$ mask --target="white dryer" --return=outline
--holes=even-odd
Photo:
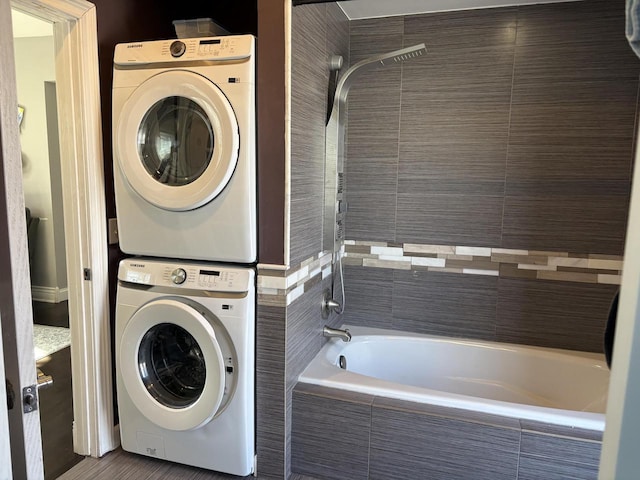
[[[122,448],[127,451],[236,475],[249,475],[254,469],[255,439],[254,413],[255,281],[254,270],[185,261],[178,263],[145,258],[133,258],[122,261],[119,266],[116,317],[116,346],[117,394]]]
[[[114,57],[113,92],[113,137],[114,179],[120,248],[126,253],[137,255],[244,263],[255,262],[257,253],[256,204],[254,37],[249,35],[117,44]]]

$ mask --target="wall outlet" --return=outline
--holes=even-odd
[[[114,244],[118,244],[119,239],[118,238],[118,230],[117,219],[115,218],[109,218],[108,221],[108,244],[110,245]]]

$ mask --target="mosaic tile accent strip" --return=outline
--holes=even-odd
[[[344,264],[348,265],[405,270],[422,270],[461,274],[494,276],[506,278],[519,278],[619,285],[621,279],[623,256],[496,248],[472,246],[460,246],[386,243],[377,241],[345,240]]]
[[[258,265],[257,288],[259,305],[286,307],[303,295],[308,290],[331,274],[331,262],[332,254],[328,252],[322,252],[296,265],[285,270],[272,268],[266,265]]]

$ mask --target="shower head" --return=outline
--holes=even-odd
[[[384,58],[380,58],[380,62],[383,66],[387,66],[392,65],[416,58],[426,54],[426,48],[424,44],[421,44],[399,50],[391,52],[382,56]]]
[[[349,89],[354,79],[358,74],[375,67],[396,65],[405,61],[415,59],[426,54],[427,50],[425,44],[421,43],[413,46],[390,52],[373,56],[363,60],[350,67],[344,74],[338,83],[331,104],[331,111],[329,117],[333,116],[341,104],[345,103]]]

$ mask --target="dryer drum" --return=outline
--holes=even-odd
[[[141,341],[138,353],[138,364],[141,378],[150,394],[159,402],[166,406],[173,408],[184,408],[194,403],[200,396],[204,388],[206,380],[206,370],[204,356],[200,347],[192,335],[181,327],[170,323],[161,323],[153,327],[146,333]]]
[[[171,186],[180,186],[189,184],[199,178],[206,170],[212,159],[214,147],[214,133],[212,125],[205,111],[196,102],[186,97],[170,96],[156,102],[147,112],[141,122],[138,132],[138,145],[139,153],[146,171],[158,182]]]

